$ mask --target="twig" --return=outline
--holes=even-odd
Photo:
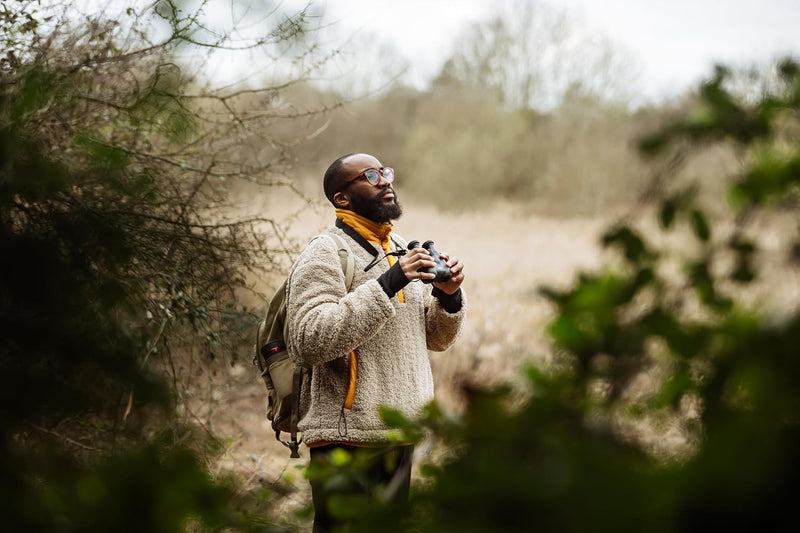
[[[101,449],[89,446],[54,431],[42,427],[31,423],[31,427],[49,435],[54,436],[72,445],[77,446],[86,450],[98,452],[102,451]]]

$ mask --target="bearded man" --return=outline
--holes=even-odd
[[[311,378],[302,384],[300,429],[305,443],[310,449],[311,462],[327,463],[336,449],[342,449],[371,465],[349,486],[332,487],[321,481],[311,480],[315,516],[314,532],[327,531],[339,524],[327,506],[333,494],[373,494],[380,490],[382,499],[406,500],[409,492],[413,446],[391,442],[388,429],[379,416],[379,406],[387,406],[413,418],[433,398],[434,386],[427,350],[442,351],[450,347],[460,333],[465,317],[466,298],[461,287],[464,277],[463,266],[456,257],[440,253],[452,273],[448,281],[431,282],[437,275],[421,270],[437,265],[428,251],[420,246],[407,251],[393,235],[393,222],[403,214],[394,187],[394,171],[369,154],[358,153],[340,157],[326,170],[323,181],[324,193],[335,209],[336,221],[327,231],[337,233],[350,244],[355,264],[353,282],[347,287],[337,246],[333,238],[314,238],[298,258],[289,279],[287,305],[288,340],[295,362],[312,367]]]

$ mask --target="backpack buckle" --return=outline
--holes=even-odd
[[[290,458],[299,458],[301,457],[299,453],[299,445],[300,443],[296,441],[292,442],[287,444],[287,445],[290,450]]]

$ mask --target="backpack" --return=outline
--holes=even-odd
[[[265,317],[258,325],[253,361],[265,383],[267,391],[266,415],[275,433],[276,439],[290,449],[290,458],[299,458],[299,446],[302,442],[302,438],[298,439],[297,427],[300,416],[300,397],[303,380],[310,376],[311,368],[303,365],[296,364],[289,354],[285,341],[287,333],[286,305],[289,277],[286,278],[270,300]],[[354,258],[351,248],[343,238],[336,234],[328,232],[314,238],[326,237],[333,239],[337,246],[347,289],[351,288],[354,272]],[[289,440],[281,440],[281,432],[289,433]]]

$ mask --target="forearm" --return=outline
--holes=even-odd
[[[462,292],[460,287],[455,293],[451,295],[444,292],[435,287],[432,290],[432,296],[437,299],[442,308],[450,314],[455,314],[462,308]]]
[[[445,302],[431,294],[426,314],[426,336],[428,349],[435,351],[444,351],[454,343],[461,331],[466,317],[467,299],[462,288],[449,299],[442,298]],[[458,301],[458,309],[454,312],[449,312],[445,306],[455,306]]]

